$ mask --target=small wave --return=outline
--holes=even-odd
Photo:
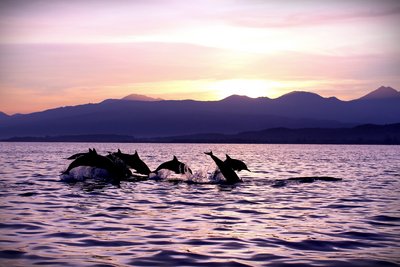
[[[371,259],[353,258],[355,259],[345,260],[324,260],[316,261],[320,265],[314,265],[317,266],[325,266],[344,267],[362,267],[366,266],[371,267],[399,267],[400,265],[386,260],[375,260]],[[290,264],[281,264],[277,266],[284,267],[291,267],[294,265]],[[304,265],[307,266],[311,266],[309,265]],[[271,265],[274,266],[276,265]]]
[[[314,240],[304,240],[297,242],[292,242],[279,239],[274,241],[274,243],[282,245],[289,248],[300,250],[324,251],[336,251],[340,249],[353,249],[373,247],[382,247],[382,245],[374,244],[365,242],[355,241],[346,241],[348,240],[340,241]]]
[[[240,260],[234,260],[230,258],[226,258],[220,257],[214,254],[213,257],[206,255],[189,251],[185,251],[163,250],[159,252],[154,254],[147,257],[139,257],[131,261],[129,265],[136,266],[214,266],[219,267],[226,266],[239,267],[252,266],[240,262]]]
[[[371,202],[371,200],[370,199],[358,198],[359,199],[355,198],[341,198],[338,200],[345,202]]]
[[[251,257],[251,260],[258,262],[268,262],[274,260],[286,258],[284,257],[272,254],[264,253],[260,253]]]
[[[349,231],[345,232],[332,234],[328,234],[328,235],[342,237],[352,239],[371,240],[388,240],[388,238],[381,234],[369,232],[368,232]]]
[[[24,197],[28,197],[38,195],[38,193],[36,192],[25,192],[27,193],[22,193],[17,195]]]
[[[128,241],[108,241],[92,239],[84,239],[74,243],[68,242],[57,242],[57,243],[71,246],[80,247],[86,247],[91,246],[91,247],[95,246],[102,247],[121,247],[132,246],[136,244],[136,243]]]
[[[110,214],[102,212],[100,212],[90,215],[90,217],[103,217],[107,218],[122,219],[126,216],[125,215],[121,215],[118,213],[114,213]]]
[[[329,204],[331,205],[327,205],[321,208],[336,209],[347,209],[360,208],[364,208],[364,206],[358,205],[353,205],[337,204]]]
[[[85,234],[68,233],[66,232],[58,232],[60,233],[47,234],[46,237],[53,237],[60,238],[71,239],[82,238],[90,236],[91,235]]]
[[[89,230],[96,231],[104,231],[108,232],[119,231],[123,231],[125,232],[130,230],[129,228],[121,227],[99,227],[95,228],[89,228]]]
[[[372,220],[386,222],[400,222],[400,217],[396,217],[385,215],[379,215],[375,216],[369,218]]]
[[[175,200],[177,201],[170,201],[166,204],[173,206],[179,206],[177,205],[186,206],[203,207],[211,207],[220,206],[220,204],[219,203],[201,202],[197,202],[186,200],[188,201]]]
[[[236,212],[244,214],[258,215],[262,215],[267,213],[265,212],[255,210],[245,209],[239,209],[241,210],[237,210]]]
[[[325,176],[310,176],[308,177],[294,177],[286,179],[281,179],[275,180],[271,186],[277,188],[286,186],[290,184],[313,183],[318,181],[327,182],[335,182],[342,181],[342,178],[331,177]]]
[[[26,253],[21,251],[15,250],[1,250],[0,253],[0,258],[5,259],[14,259],[22,257],[22,256]]]
[[[376,215],[378,216],[373,216],[369,218],[365,221],[368,223],[372,225],[387,227],[391,227],[400,226],[400,218],[386,215]]]
[[[111,211],[121,211],[119,210],[126,211],[133,211],[138,210],[130,207],[109,207],[107,208],[106,209],[106,210]]]
[[[20,224],[14,223],[10,224],[4,223],[0,223],[0,229],[19,229],[34,230],[38,230],[43,229],[42,227],[30,224]]]

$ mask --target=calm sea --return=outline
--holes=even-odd
[[[0,266],[245,266],[400,266],[400,146],[283,145],[154,144],[0,143]],[[159,181],[123,182],[119,186],[98,184],[94,182],[68,184],[60,181],[59,173],[69,164],[64,158],[85,150],[94,146],[100,154],[120,148],[124,153],[137,151],[152,170],[175,155],[189,165],[198,176],[205,175],[215,167],[211,159],[202,152],[212,150],[214,154],[224,159],[225,153],[245,161],[252,172],[240,172],[243,183],[232,186],[213,184],[192,184],[184,182]],[[338,182],[280,183],[279,180],[303,176],[330,176],[344,179]]]

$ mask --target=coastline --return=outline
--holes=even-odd
[[[245,132],[234,134],[207,133],[175,136],[153,137],[138,137],[126,135],[110,134],[59,135],[49,136],[19,136],[1,139],[0,142],[87,142],[110,143],[210,143],[233,144],[351,144],[360,145],[364,144],[369,145],[400,145],[400,123],[395,124],[381,125],[362,125],[350,128],[303,128],[299,129],[281,128],[272,128],[259,131]]]

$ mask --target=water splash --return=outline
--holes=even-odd
[[[99,181],[103,181],[110,180],[111,176],[107,170],[100,168],[93,167],[87,166],[80,166],[70,170],[68,174],[64,174],[64,173],[60,175],[60,180],[64,182],[73,182],[84,181],[88,179],[98,180]]]
[[[183,174],[176,174],[172,171],[163,169],[158,171],[157,173],[152,173],[149,175],[149,179],[154,180],[158,180],[174,182],[183,182],[197,184],[221,184],[226,182],[226,179],[220,171],[215,165],[211,165],[204,167],[197,170],[192,173],[189,172],[189,168],[187,165]]]

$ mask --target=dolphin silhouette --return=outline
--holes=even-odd
[[[167,169],[172,171],[176,173],[177,174],[182,174],[186,173],[186,169],[190,174],[193,174],[191,169],[187,167],[188,166],[184,163],[179,161],[176,156],[173,156],[173,160],[165,162],[158,166],[156,170],[153,172],[157,172],[162,169]]]
[[[232,159],[227,153],[226,156],[226,160],[224,162],[230,166],[231,166],[232,169],[239,172],[242,170],[246,170],[250,172],[251,172],[243,161],[236,159]]]
[[[89,154],[95,152],[97,153],[95,149],[96,148],[90,149],[89,147],[89,152],[77,153],[67,158],[68,160],[72,160],[76,159],[81,156]]]
[[[70,170],[71,170],[76,167],[83,166],[88,166],[92,167],[101,168],[107,170],[113,177],[118,179],[124,177],[126,174],[124,170],[120,168],[110,159],[104,156],[97,154],[96,150],[94,149],[89,152],[90,153],[85,153],[85,154],[78,157],[72,162],[64,172],[61,173],[65,174],[69,174]]]
[[[242,181],[235,172],[230,165],[225,162],[221,160],[217,157],[213,155],[212,151],[208,152],[203,152],[207,155],[211,156],[211,157],[214,161],[221,172],[226,179],[227,183],[232,184]]]
[[[117,168],[123,172],[123,177],[128,177],[132,176],[132,172],[130,171],[129,167],[124,160],[123,160],[119,157],[118,157],[113,154],[109,154],[105,157],[109,159],[110,159]]]
[[[134,155],[122,153],[119,148],[116,153],[111,154],[119,158],[123,161],[124,161],[126,165],[133,169],[135,169],[137,173],[143,174],[145,175],[149,175],[151,171],[150,170],[146,163],[141,160],[136,150],[134,154],[132,154]]]

